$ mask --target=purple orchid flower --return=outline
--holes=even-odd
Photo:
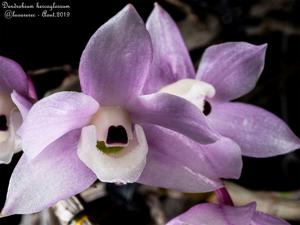
[[[19,64],[7,58],[0,56],[0,110],[1,108],[0,117],[0,164],[6,164],[10,163],[14,153],[21,151],[21,141],[19,136],[16,131],[18,130],[21,125],[22,121],[22,117],[24,117],[28,111],[32,104],[32,100],[36,97],[34,88],[31,81],[27,76]],[[19,111],[17,107],[21,105],[23,106],[19,108]]]
[[[276,116],[258,107],[252,105],[230,101],[248,93],[253,89],[263,69],[267,44],[257,46],[243,42],[232,42],[210,46],[203,54],[198,71],[195,73],[190,57],[179,31],[175,23],[169,15],[157,4],[146,24],[152,40],[154,57],[151,73],[146,82],[143,92],[147,94],[156,92],[161,93],[169,93],[183,98],[191,102],[207,115],[207,120],[210,126],[225,136],[230,138],[240,145],[243,155],[255,157],[268,157],[277,155],[287,153],[300,147],[300,141],[285,123]]]
[[[194,225],[246,225],[288,225],[290,224],[278,218],[256,211],[256,202],[250,203],[244,206],[235,207],[230,195],[225,187],[223,187],[215,191],[216,196],[219,204],[200,204],[193,207],[186,212],[178,216],[170,221],[165,225],[187,225],[185,224]]]
[[[236,207],[221,204],[221,205],[206,203],[197,205],[193,207],[186,212],[173,219],[165,225],[209,225],[271,225],[290,225],[287,222],[280,219],[263,213],[256,210],[256,203],[253,202],[244,206]]]
[[[5,215],[34,213],[48,207],[60,200],[74,195],[88,188],[97,178],[101,181],[127,183],[136,182],[191,192],[211,191],[224,186],[220,178],[239,178],[242,166],[241,153],[239,146],[229,139],[221,137],[207,125],[205,117],[199,109],[184,99],[165,93],[142,95],[141,91],[149,74],[149,69],[152,59],[152,43],[145,25],[133,7],[129,5],[97,30],[88,43],[81,57],[79,70],[80,82],[83,93],[71,92],[56,93],[39,101],[31,108],[21,129],[24,154],[17,165],[11,177],[5,205],[1,213]]]

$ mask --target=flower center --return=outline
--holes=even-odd
[[[213,86],[205,82],[193,79],[183,79],[166,86],[162,88],[159,92],[171,94],[181,97],[189,101],[199,108],[205,115],[208,115],[211,111],[211,106],[207,99],[214,97],[215,93],[215,90]]]
[[[0,131],[7,131],[8,129],[6,116],[4,115],[0,115]]]
[[[116,127],[115,126],[111,126],[109,127],[106,142],[108,144],[127,144],[128,142],[128,138],[127,133],[124,127],[120,125]]]
[[[97,145],[96,143],[97,148],[105,153],[115,153],[120,151],[129,144],[129,141],[133,139],[132,125],[130,117],[127,111],[120,107],[101,107],[94,116],[92,120],[92,124],[96,125],[97,135]]]

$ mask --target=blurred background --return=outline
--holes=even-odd
[[[213,44],[229,41],[245,41],[255,44],[268,43],[265,68],[256,88],[249,94],[238,100],[260,106],[274,113],[286,121],[295,133],[300,137],[300,0],[163,0],[157,2],[176,20],[186,42],[196,67],[205,48]],[[0,12],[0,54],[16,61],[25,69],[31,77],[36,87],[39,98],[43,97],[47,92],[76,85],[77,70],[81,53],[90,37],[96,29],[119,11],[128,3],[132,3],[145,21],[153,8],[154,1],[148,0],[123,1],[119,0],[109,1],[84,1],[56,0],[57,4],[69,5],[70,17],[52,18],[17,18],[5,19],[3,6]],[[85,205],[88,212],[102,225],[137,224],[161,224],[198,202],[212,197],[208,194],[188,195],[176,192],[135,185],[119,186],[102,184],[105,192],[102,196]],[[228,184],[237,195],[233,198],[241,202],[246,199],[248,193],[252,198],[262,199],[270,205],[261,205],[264,210],[277,215],[284,216],[294,225],[300,224],[300,150],[287,155],[263,159],[244,158],[244,166],[241,179],[233,182],[250,190],[263,192],[250,192],[232,184]],[[9,177],[20,155],[16,155],[11,165],[0,165],[0,209],[4,203]],[[20,224],[21,216],[14,216],[0,220],[0,224]],[[41,4],[51,4],[56,1],[39,0]],[[7,0],[8,3],[22,3],[17,0]],[[26,0],[26,4],[38,2]],[[293,213],[297,209],[299,214]]]

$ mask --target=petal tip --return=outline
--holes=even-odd
[[[268,44],[269,43],[266,43],[259,45],[261,48],[265,50],[266,48],[267,50]]]
[[[262,44],[257,46],[259,51],[263,53],[264,56],[267,50],[268,44],[266,43]]]
[[[163,11],[164,12],[163,8],[162,8],[158,2],[156,2],[154,3],[154,7],[153,11],[157,10],[158,11]]]
[[[0,219],[6,217],[13,215],[15,213],[10,212],[9,208],[8,210],[7,207],[7,203],[6,201],[1,211],[0,212]]]
[[[150,16],[153,15],[164,17],[167,15],[168,16],[170,16],[163,8],[159,3],[155,2],[154,5],[154,7]]]
[[[130,3],[126,5],[123,9],[125,11],[136,11],[135,7]]]
[[[118,14],[121,14],[122,16],[129,15],[130,15],[130,14],[135,16],[139,18],[141,21],[142,19],[141,20],[140,16],[134,6],[130,3],[126,5]]]

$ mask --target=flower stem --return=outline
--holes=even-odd
[[[219,203],[219,204],[223,204],[227,205],[234,206],[234,204],[231,198],[229,193],[225,187],[224,187],[222,188],[221,188],[215,191],[215,194]]]

